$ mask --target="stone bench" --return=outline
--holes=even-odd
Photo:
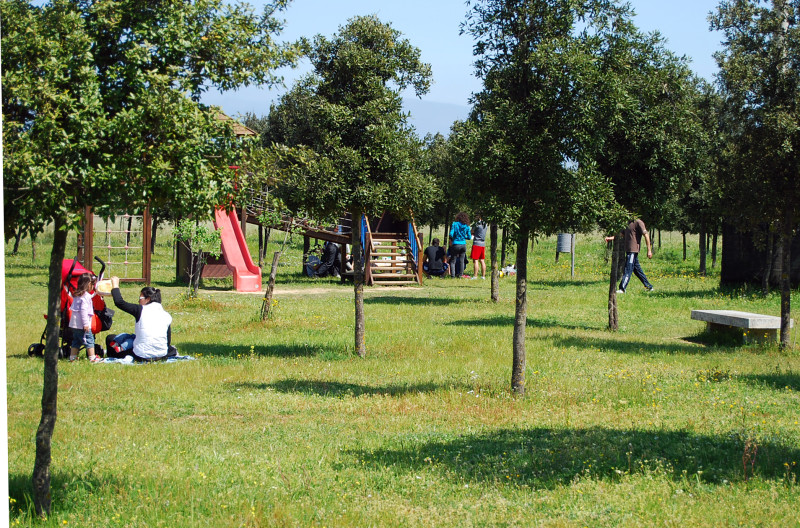
[[[691,319],[707,322],[707,331],[739,336],[744,343],[755,342],[767,342],[776,341],[781,324],[781,317],[728,310],[691,310]],[[790,327],[793,327],[793,320],[790,320]]]

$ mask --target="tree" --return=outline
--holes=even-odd
[[[725,35],[722,50],[715,55],[720,68],[719,80],[735,124],[735,143],[732,154],[732,173],[722,188],[725,198],[729,203],[729,218],[740,227],[779,223],[782,253],[781,288],[781,322],[780,341],[783,348],[790,346],[791,298],[791,241],[800,221],[800,178],[798,174],[800,163],[800,87],[800,29],[797,22],[800,15],[800,0],[775,0],[770,3],[759,0],[730,0],[721,3],[711,18],[711,26]]]
[[[586,156],[592,140],[592,112],[586,103],[598,77],[595,60],[600,51],[596,36],[612,31],[615,24],[627,11],[603,0],[484,0],[475,2],[461,30],[475,37],[476,72],[484,81],[484,90],[475,96],[474,119],[480,123],[480,171],[485,175],[483,186],[491,191],[499,203],[520,213],[516,233],[517,253],[516,311],[513,338],[512,390],[521,397],[525,391],[525,340],[527,313],[527,252],[529,237],[535,233],[552,233],[566,223],[587,229],[596,222],[610,202],[611,188]]]
[[[36,436],[36,456],[33,475],[35,509],[42,516],[51,508],[50,487],[51,440],[56,421],[58,382],[58,345],[60,276],[68,230],[78,225],[84,206],[93,206],[98,213],[108,217],[124,209],[169,203],[184,215],[209,215],[215,205],[225,204],[239,189],[227,165],[240,147],[229,126],[216,120],[216,111],[197,103],[202,91],[213,86],[223,91],[252,83],[276,83],[273,68],[295,61],[297,47],[277,45],[272,39],[282,28],[274,13],[286,4],[285,0],[269,6],[258,17],[244,3],[229,7],[218,0],[149,3],[108,0],[94,2],[5,0],[1,2],[4,170],[4,200],[6,227],[12,232],[22,226],[34,235],[52,222],[55,232],[49,271],[48,315],[41,420]]]
[[[598,89],[593,92],[596,124],[593,157],[599,171],[613,183],[615,200],[623,213],[608,218],[600,225],[609,232],[617,233],[637,215],[645,218],[650,227],[664,223],[671,197],[685,193],[691,179],[699,180],[706,138],[697,115],[700,81],[693,76],[685,59],[676,56],[665,48],[663,39],[658,33],[642,34],[629,19],[616,20],[614,32],[596,37],[602,41],[603,52],[599,58]],[[609,329],[616,330],[618,326],[618,313],[616,299],[616,278],[622,237],[616,235],[612,255],[612,270],[609,289]]]
[[[434,186],[431,179],[421,174],[421,149],[402,109],[401,91],[410,86],[418,96],[429,90],[430,66],[420,61],[420,52],[396,30],[372,16],[354,17],[330,39],[316,35],[309,56],[315,72],[297,83],[270,112],[268,139],[304,151],[305,170],[288,171],[290,175],[279,189],[288,207],[322,217],[349,212],[353,217],[352,251],[354,262],[355,322],[355,352],[362,357],[366,354],[363,302],[364,266],[361,243],[361,217],[386,211],[405,216],[429,203]]]

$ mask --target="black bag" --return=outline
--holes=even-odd
[[[101,331],[106,331],[110,330],[113,321],[114,311],[106,306],[103,310],[95,310],[95,313],[100,321],[101,325]]]

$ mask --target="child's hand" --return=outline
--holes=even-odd
[[[83,340],[83,344],[87,346],[89,345],[90,341],[91,332],[85,332],[84,335]]]

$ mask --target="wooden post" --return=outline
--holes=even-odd
[[[150,285],[151,281],[151,255],[150,251],[151,243],[151,228],[152,224],[149,205],[145,207],[143,212],[142,223],[143,236],[142,249],[142,276],[146,285]]]

